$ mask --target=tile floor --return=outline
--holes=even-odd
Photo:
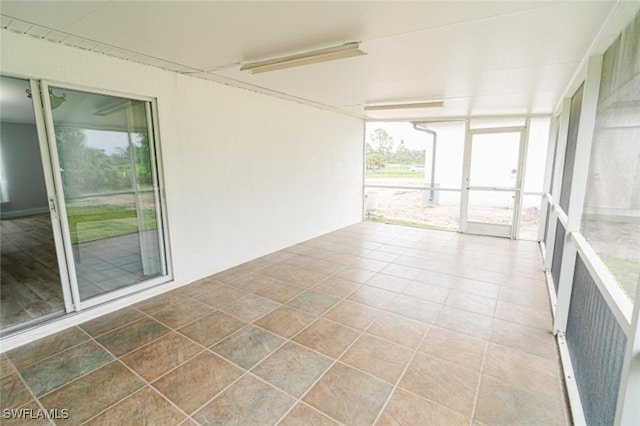
[[[0,409],[32,409],[21,413],[37,414],[39,409],[58,409],[55,424],[146,424],[331,425],[405,424],[410,425],[570,425],[555,341],[550,333],[551,319],[537,244],[364,222],[277,252],[0,355]],[[27,424],[50,424],[46,419],[33,419]],[[2,419],[3,425],[18,424],[24,421]]]

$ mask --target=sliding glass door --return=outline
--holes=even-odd
[[[171,275],[156,143],[153,103],[150,99],[126,97],[49,84],[40,81],[0,76],[0,286],[0,335],[6,335],[52,317],[96,305],[171,280]]]
[[[60,189],[62,201],[61,210],[66,219],[63,224],[74,293],[81,304],[91,300],[94,304],[127,292],[130,287],[143,283],[152,284],[166,280],[168,275],[163,222],[154,140],[151,102],[52,86],[45,87],[50,96],[45,101],[49,126],[49,138],[52,142],[53,161],[59,166],[54,174]]]
[[[60,223],[55,207],[55,193],[45,135],[41,119],[42,115],[38,96],[33,98],[32,93],[38,93],[38,83],[24,79],[0,76],[0,316],[0,335],[4,335],[30,324],[63,314],[72,308]]]

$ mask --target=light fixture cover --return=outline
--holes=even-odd
[[[240,71],[248,71],[253,74],[318,63],[358,56],[367,54],[360,49],[360,42],[351,42],[342,45],[313,51],[288,56],[269,60],[248,63],[241,66]]]
[[[444,106],[444,101],[426,101],[424,102],[405,103],[391,104],[367,105],[364,107],[365,111],[388,110],[413,109],[420,108],[429,108],[440,107]]]

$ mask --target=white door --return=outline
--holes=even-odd
[[[517,238],[517,229],[521,200],[522,172],[524,161],[526,127],[510,127],[504,128],[474,129],[468,130],[466,139],[460,228],[462,232],[477,234],[513,238]]]

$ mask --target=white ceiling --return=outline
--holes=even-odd
[[[600,30],[618,1],[572,1],[552,2],[530,1],[410,1],[363,1],[341,2],[313,1],[282,2],[266,1],[196,1],[2,1],[0,7],[3,28],[95,51],[219,81],[232,81],[245,87],[253,87],[375,119],[389,119],[500,114],[551,113],[594,42]],[[238,70],[242,63],[297,53],[361,40],[365,56],[255,75]],[[385,111],[364,111],[364,105],[423,101],[444,99],[444,107],[421,110]]]

